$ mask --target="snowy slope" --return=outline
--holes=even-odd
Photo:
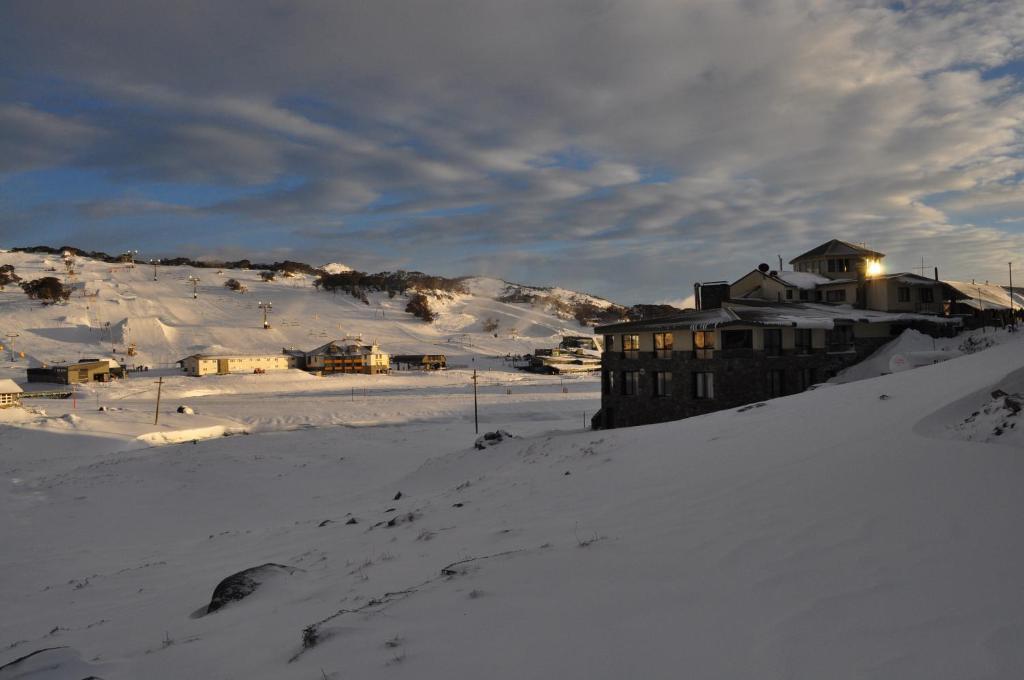
[[[182,357],[195,352],[277,352],[288,346],[310,349],[348,334],[379,342],[385,351],[396,353],[440,352],[465,358],[476,355],[520,354],[557,344],[563,334],[590,333],[571,318],[562,318],[540,305],[499,302],[488,292],[500,289],[504,282],[479,279],[469,295],[432,296],[432,304],[439,312],[439,319],[430,326],[404,312],[407,297],[370,293],[366,304],[344,293],[332,294],[315,290],[312,276],[298,275],[269,282],[261,281],[258,271],[203,269],[140,265],[133,269],[78,257],[75,283],[78,289],[66,305],[46,306],[28,299],[16,285],[0,292],[1,333],[19,333],[14,345],[34,362],[51,362],[112,354],[130,364],[134,362],[124,354],[129,343],[135,343],[140,353],[134,363],[168,367]],[[61,259],[51,255],[7,253],[0,255],[0,264],[11,264],[25,281],[47,275],[64,277]],[[258,301],[272,301],[271,330],[263,330]],[[246,294],[233,293],[222,285],[231,277],[249,288]],[[591,297],[560,289],[548,293],[570,299]],[[198,299],[193,299],[189,276],[199,276]],[[498,321],[497,331],[483,332],[483,322],[489,318]]]
[[[415,408],[416,417],[388,419],[388,427],[316,428],[126,451],[118,438],[0,426],[0,505],[6,521],[0,525],[0,666],[42,648],[65,647],[0,671],[0,680],[11,680],[34,663],[46,680],[94,674],[107,680],[181,677],[266,679],[353,678],[681,678],[1018,678],[1024,676],[1024,548],[1018,522],[1024,508],[1024,456],[1017,439],[982,441],[958,426],[991,402],[994,389],[1017,393],[1024,385],[1024,338],[1010,337],[1000,346],[933,366],[765,402],[760,408],[726,411],[674,423],[606,432],[582,431],[576,397],[539,385],[524,399],[495,386],[481,401],[485,429],[504,427],[524,436],[475,450],[469,393],[437,391],[437,399],[354,398],[349,408],[370,417]],[[271,579],[248,598],[206,616],[201,613],[221,578],[266,562],[300,569]],[[196,397],[202,409],[254,410],[252,418],[344,407],[340,400],[234,402],[245,394]]]

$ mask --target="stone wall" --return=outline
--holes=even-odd
[[[674,420],[735,407],[772,398],[769,381],[769,371],[783,371],[783,395],[796,393],[807,387],[800,382],[802,368],[814,371],[809,384],[823,382],[843,369],[860,361],[891,339],[887,337],[874,338],[855,338],[852,352],[832,353],[817,349],[808,354],[796,354],[794,350],[785,350],[780,356],[770,356],[761,350],[716,350],[712,359],[696,359],[693,352],[673,352],[670,358],[656,358],[655,352],[640,352],[638,358],[624,358],[621,350],[603,353],[601,427],[608,428],[641,425]],[[698,372],[714,373],[714,399],[694,399],[694,376]],[[637,395],[622,395],[622,372],[632,370],[642,371]],[[672,373],[672,395],[655,397],[655,372],[668,371]],[[609,390],[607,374],[610,370],[615,373],[614,390]]]

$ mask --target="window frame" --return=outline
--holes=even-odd
[[[715,399],[714,372],[708,371],[696,371],[692,373],[692,392],[694,400],[710,401]]]
[[[697,359],[713,359],[716,340],[715,335],[716,331],[712,330],[696,330],[692,332],[692,338],[694,350],[694,357]]]
[[[654,396],[660,398],[672,397],[672,371],[655,371],[653,384],[654,390]]]
[[[672,332],[665,331],[653,334],[653,343],[655,356],[660,359],[667,359],[671,358],[674,348],[674,336]]]
[[[622,373],[622,396],[637,396],[640,392],[640,374],[639,370],[624,370]]]

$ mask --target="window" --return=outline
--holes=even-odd
[[[795,347],[798,354],[810,354],[812,350],[812,329],[795,329]]]
[[[714,374],[710,372],[697,372],[693,374],[693,394],[695,399],[714,399]]]
[[[828,272],[836,273],[847,272],[851,271],[850,264],[850,260],[847,258],[830,258],[827,265],[828,269]]]
[[[753,348],[752,330],[727,330],[722,332],[722,350],[747,349]]]
[[[623,356],[631,358],[637,358],[639,347],[639,335],[622,335],[623,352]]]
[[[826,296],[826,302],[844,302],[846,299],[846,289],[839,289],[837,290],[831,290],[827,291]]]
[[[623,395],[631,396],[639,393],[639,371],[623,371],[623,378],[622,391]]]
[[[780,356],[782,352],[782,333],[781,329],[763,329],[764,349],[767,356]]]
[[[792,300],[793,298],[793,291],[791,288],[787,288],[786,291],[786,296],[785,296],[787,300]]]
[[[910,287],[897,287],[897,302],[910,302]]]
[[[815,370],[812,368],[801,368],[797,373],[797,390],[801,392],[807,390],[810,386],[814,384],[814,380]]]
[[[769,395],[771,398],[783,396],[784,392],[784,372],[781,370],[770,370],[767,375],[767,384]]]
[[[821,290],[816,290],[815,293],[815,301],[819,302],[822,301],[823,297],[822,292]]]
[[[843,352],[853,350],[852,344],[853,340],[852,326],[838,326],[833,329],[826,332],[826,343],[830,352]]]
[[[615,386],[615,375],[614,371],[604,371],[604,393],[609,394],[614,394]]]
[[[672,373],[670,372],[659,371],[654,373],[655,377],[654,385],[655,391],[655,396],[662,397],[667,397],[672,395]]]
[[[604,338],[605,345],[604,346],[605,351],[614,351],[614,344],[615,335],[605,335]]]
[[[919,301],[922,303],[931,303],[934,301],[933,288],[919,288]]]
[[[695,352],[695,358],[700,359],[708,359],[712,358],[714,345],[715,344],[714,331],[694,331],[693,336],[693,344]]]
[[[671,358],[673,348],[674,338],[672,333],[654,333],[654,340],[655,353],[657,358],[666,359]]]
[[[799,292],[799,298],[801,301],[805,301],[809,300],[809,291],[805,289],[801,289]]]

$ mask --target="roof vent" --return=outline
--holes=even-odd
[[[778,276],[778,271],[773,270],[769,272],[769,276],[776,277]]]

